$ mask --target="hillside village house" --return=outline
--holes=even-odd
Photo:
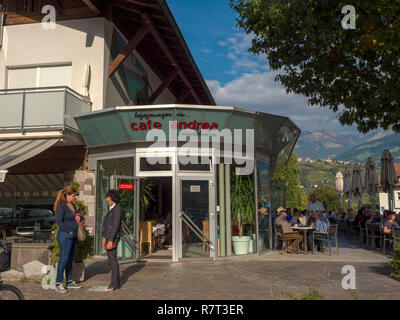
[[[107,1],[77,0],[39,1],[34,0],[0,1],[4,10],[0,54],[0,170],[6,173],[4,182],[0,184],[0,207],[13,208],[28,206],[52,207],[58,190],[73,180],[80,184],[80,198],[88,207],[86,224],[95,237],[95,255],[105,255],[101,240],[102,220],[108,209],[104,196],[109,187],[119,189],[122,195],[123,235],[117,252],[121,259],[134,260],[149,254],[157,254],[158,229],[165,235],[161,220],[172,225],[170,249],[162,251],[162,257],[173,261],[196,257],[214,259],[239,253],[231,248],[238,229],[231,203],[234,169],[244,165],[235,159],[232,163],[216,163],[211,155],[200,163],[184,163],[179,147],[184,143],[168,136],[171,125],[175,123],[178,133],[187,128],[198,131],[210,129],[254,129],[254,155],[237,154],[241,161],[250,161],[255,169],[242,180],[252,192],[249,199],[255,203],[244,222],[243,232],[247,237],[247,245],[241,253],[255,253],[272,248],[271,209],[280,205],[278,198],[274,198],[270,170],[278,162],[289,158],[301,131],[289,118],[242,109],[217,106],[191,54],[168,6],[164,0]],[[162,130],[170,144],[155,151],[166,159],[165,163],[149,161],[156,156],[145,136],[150,129]],[[56,29],[45,29],[41,22],[45,15],[40,12],[45,5],[52,5],[56,14]],[[212,155],[223,150],[211,145],[195,147],[196,159],[206,150]],[[260,214],[258,208],[267,207],[267,215]]]

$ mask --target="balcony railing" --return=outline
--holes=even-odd
[[[79,130],[74,118],[75,117],[85,113],[91,112],[91,102],[81,96],[73,90],[68,87],[46,87],[44,88],[34,88],[14,89],[0,90],[0,132],[50,131],[57,130],[64,130],[67,128],[77,131]]]

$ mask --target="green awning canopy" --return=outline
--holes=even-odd
[[[184,128],[197,129],[211,129],[215,128],[219,130],[226,129],[242,129],[244,142],[246,129],[255,129],[255,147],[261,148],[284,159],[290,155],[300,134],[300,130],[289,118],[265,113],[231,107],[179,105],[150,105],[148,106],[132,106],[111,108],[93,112],[76,117],[75,119],[88,148],[126,143],[145,142],[147,132],[151,129],[162,129],[165,133],[166,139],[169,140],[169,131],[170,121],[177,121],[178,133]]]

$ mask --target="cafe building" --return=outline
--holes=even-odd
[[[182,261],[200,258],[214,260],[239,255],[256,254],[273,248],[272,214],[276,208],[284,204],[283,184],[271,184],[272,169],[290,157],[301,131],[289,118],[228,106],[217,106],[201,74],[165,1],[159,0],[121,1],[105,4],[99,1],[57,1],[56,11],[56,29],[43,28],[41,8],[46,1],[0,1],[3,7],[2,18],[0,61],[0,105],[0,170],[5,182],[0,183],[1,207],[52,205],[57,191],[72,180],[80,184],[80,198],[88,207],[86,223],[94,238],[95,256],[105,256],[101,237],[102,221],[108,209],[104,194],[110,189],[119,189],[121,196],[123,236],[119,244],[118,255],[121,260],[154,259],[168,261]]]

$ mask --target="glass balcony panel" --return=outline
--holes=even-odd
[[[34,127],[63,126],[64,120],[64,105],[65,91],[60,91],[58,92],[27,92],[25,98],[24,127]]]
[[[0,129],[7,128],[13,128],[17,127],[17,128],[21,127],[22,117],[23,97],[23,93],[16,93],[14,94],[0,94]]]
[[[74,118],[75,117],[84,114],[89,113],[91,110],[91,106],[85,101],[81,99],[69,92],[67,92],[66,101],[65,125],[76,130],[80,130],[79,129]]]

